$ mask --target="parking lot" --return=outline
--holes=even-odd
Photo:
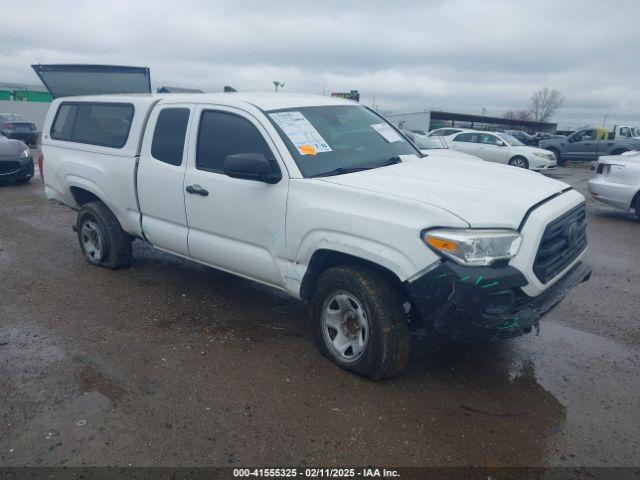
[[[540,332],[502,343],[467,346],[415,335],[412,341],[412,356],[407,372],[391,381],[373,382],[340,370],[322,357],[312,343],[308,307],[260,285],[157,251],[138,241],[134,242],[135,262],[133,268],[114,271],[93,267],[83,259],[72,227],[76,216],[71,210],[47,204],[39,177],[26,186],[0,186],[0,460],[3,465],[204,465],[227,466],[256,465],[392,465],[396,466],[503,465],[622,466],[640,465],[640,380],[638,369],[640,358],[640,258],[637,253],[640,223],[632,216],[588,203],[591,281],[576,288],[542,323]],[[589,170],[562,168],[551,174],[584,192]]]

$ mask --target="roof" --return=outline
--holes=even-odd
[[[152,103],[159,100],[165,103],[218,103],[231,106],[235,105],[240,106],[241,104],[252,105],[262,110],[275,110],[289,108],[334,105],[359,105],[359,103],[341,98],[328,96],[274,92],[237,92],[233,93],[190,93],[152,94],[129,94],[62,97],[56,100],[69,101],[113,101],[130,102],[139,104]]]

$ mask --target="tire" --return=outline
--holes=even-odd
[[[23,185],[28,183],[31,181],[32,177],[27,177],[29,178],[23,178],[18,180],[14,180],[13,183],[19,185]]]
[[[528,169],[529,169],[529,163],[527,159],[521,156],[515,156],[509,160],[509,165],[521,168]]]
[[[640,191],[636,196],[634,200],[633,205],[635,212],[636,217],[640,222]]]
[[[401,298],[391,283],[378,271],[372,268],[353,265],[343,265],[330,268],[319,276],[312,298],[311,305],[315,338],[322,353],[339,367],[373,379],[380,379],[395,376],[402,372],[407,365],[410,350],[408,325]],[[340,337],[352,343],[341,356],[336,346],[341,343]],[[332,323],[339,328],[332,328],[328,323]],[[324,313],[332,311],[336,313]]]
[[[132,261],[132,238],[123,231],[117,219],[104,203],[96,201],[83,205],[78,214],[76,228],[81,250],[87,261],[92,264],[112,269],[130,266]]]

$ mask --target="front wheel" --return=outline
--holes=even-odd
[[[395,376],[405,369],[409,357],[409,335],[406,315],[403,308],[401,299],[391,283],[386,279],[382,273],[372,268],[346,265],[331,268],[322,273],[318,279],[311,303],[315,337],[323,354],[341,368],[375,379]]]
[[[525,157],[517,156],[515,157],[514,157],[509,161],[509,165],[520,168],[527,169],[529,168],[529,164]]]
[[[123,231],[117,219],[104,203],[98,201],[85,204],[79,211],[76,228],[81,249],[86,259],[89,263],[113,269],[130,266],[132,259],[132,244],[131,237]]]
[[[640,193],[638,193],[633,204],[633,205],[635,212],[636,217],[640,222]]]

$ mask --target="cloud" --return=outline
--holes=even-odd
[[[273,80],[284,81],[286,91],[317,93],[359,89],[364,102],[389,110],[416,111],[429,108],[478,113],[484,106],[490,114],[499,115],[508,109],[525,108],[532,92],[545,86],[560,90],[567,100],[555,119],[563,126],[597,122],[606,114],[615,121],[639,123],[640,96],[636,88],[640,66],[636,28],[640,2],[623,0],[611,6],[598,1],[558,1],[516,2],[505,0],[395,1],[255,1],[176,1],[135,2],[96,0],[91,2],[23,1],[20,8],[0,18],[0,49],[1,81],[35,82],[30,63],[84,63],[150,65],[154,85],[190,86],[218,92],[226,84],[242,90],[271,90]]]

